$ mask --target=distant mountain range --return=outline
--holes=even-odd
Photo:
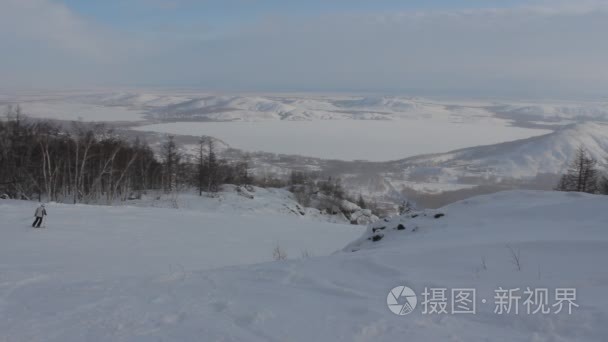
[[[219,95],[181,92],[170,95],[159,93],[124,92],[81,95],[74,99],[105,106],[120,106],[145,111],[151,119],[170,121],[249,121],[272,120],[326,120],[349,119],[382,120],[440,117],[456,121],[462,121],[497,118],[506,119],[517,125],[562,125],[590,120],[608,122],[608,102],[592,102],[578,103],[553,101],[548,103],[494,100],[444,101],[402,96],[294,95]]]

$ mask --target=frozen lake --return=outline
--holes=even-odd
[[[431,120],[407,120],[385,121],[359,120],[327,120],[325,121],[275,121],[253,122],[183,122],[148,125],[135,128],[141,131],[149,131],[179,135],[210,136],[221,139],[233,147],[247,151],[262,151],[283,154],[293,154],[330,159],[382,161],[393,160],[423,154],[445,152],[461,148],[498,143],[550,133],[545,130],[511,127],[492,122],[457,123]]]

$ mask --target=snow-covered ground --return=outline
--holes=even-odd
[[[278,244],[291,258],[299,258],[303,252],[318,256],[330,254],[360,234],[363,228],[359,226],[322,222],[252,206],[250,210],[224,208],[220,210],[205,206],[197,210],[189,209],[173,209],[154,207],[70,205],[58,204],[47,204],[49,215],[46,223],[47,229],[30,229],[35,202],[0,200],[0,267],[3,284],[16,283],[34,278],[55,279],[104,279],[121,276],[161,274],[178,270],[199,270],[235,265],[256,263],[273,260],[273,250]]]
[[[0,205],[0,271],[0,341],[364,341],[605,341],[608,337],[608,273],[603,269],[608,256],[608,197],[570,193],[514,191],[473,198],[441,209],[375,223],[362,237],[345,247],[343,251],[334,255],[198,271],[213,263],[221,265],[262,261],[255,256],[268,256],[268,249],[286,229],[302,247],[310,232],[313,245],[334,245],[353,236],[352,228],[309,221],[266,217],[230,215],[166,209],[121,208],[51,205],[48,230],[34,230],[27,227],[32,203],[4,201]],[[476,288],[476,314],[422,314],[424,287],[449,289],[462,288]],[[575,288],[577,296],[572,314],[550,307],[551,313],[526,314],[523,291],[527,288],[549,290],[548,304],[553,305],[556,288]],[[418,307],[408,316],[396,316],[387,308],[387,296],[393,287],[407,285],[418,294]],[[495,295],[498,288],[520,289],[519,314],[495,314]],[[521,271],[516,266],[508,246],[519,254]],[[383,233],[381,241],[373,242],[367,238]],[[261,255],[253,247],[261,244]]]
[[[344,214],[332,215],[311,207],[305,207],[298,203],[293,194],[287,190],[275,188],[262,188],[254,186],[248,186],[244,187],[226,184],[214,196],[210,197],[205,194],[201,196],[194,190],[180,192],[178,196],[155,192],[150,192],[139,199],[134,199],[123,202],[114,203],[120,205],[126,204],[131,206],[144,207],[173,208],[206,212],[221,213],[228,215],[240,215],[244,213],[252,215],[277,216],[295,217],[323,222],[346,224],[352,223]],[[373,219],[378,217],[363,214],[364,210],[353,203],[344,200],[343,210],[353,218],[360,217],[359,222],[363,222],[367,219]]]

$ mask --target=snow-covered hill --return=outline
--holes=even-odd
[[[523,103],[503,104],[488,108],[493,111],[504,117],[514,120],[525,121],[550,122],[564,124],[589,120],[604,121],[608,120],[608,103],[604,102],[588,104],[559,103],[555,104]]]
[[[166,119],[178,119],[224,121],[299,120],[358,119],[386,120],[401,119],[447,119],[458,122],[465,122],[487,120],[497,117],[519,124],[529,123],[544,124],[566,124],[590,120],[606,122],[608,118],[608,104],[604,102],[532,102],[528,103],[519,101],[439,101],[407,96],[289,95],[274,94],[266,95],[236,95],[160,92],[118,92],[90,95],[85,98],[87,102],[108,106],[121,106],[133,109],[149,109],[154,117]]]
[[[115,115],[104,117],[99,112],[99,108],[105,108],[108,113],[130,112],[137,113],[145,113],[149,120],[178,121],[271,121],[278,120],[301,121],[324,120],[360,120],[433,119],[445,122],[482,121],[492,120],[493,115],[492,108],[485,108],[481,106],[457,107],[412,97],[384,96],[324,95],[298,94],[216,94],[182,91],[104,91],[82,93],[53,93],[46,96],[21,95],[8,98],[7,103],[22,104],[27,114],[36,117],[46,117],[54,119],[70,119],[82,117],[84,121],[111,121],[118,120]],[[96,115],[90,115],[87,110],[94,111]],[[66,113],[60,113],[63,108]],[[79,113],[73,113],[76,108]],[[53,107],[52,111],[46,107]],[[125,121],[131,117],[125,117]]]
[[[375,242],[367,240],[368,232],[343,252],[329,256],[194,272],[197,266],[242,257],[266,239],[272,240],[285,229],[301,239],[303,233],[315,235],[315,244],[337,243],[332,237],[342,228],[320,224],[300,226],[304,221],[287,221],[275,219],[155,209],[50,206],[56,226],[43,230],[30,230],[19,221],[32,209],[23,202],[3,202],[0,207],[1,218],[0,341],[193,341],[393,341],[406,339],[410,341],[605,341],[608,336],[608,298],[608,277],[602,266],[608,255],[608,198],[581,194],[520,191],[473,198],[417,217],[397,217],[384,223],[383,238]],[[446,288],[448,301],[454,288],[476,289],[476,314],[452,314],[449,302],[446,314],[423,314],[423,294],[424,288]],[[410,315],[396,316],[387,308],[387,297],[392,287],[409,286],[418,294],[418,305]],[[525,288],[548,289],[550,313],[526,314]],[[518,314],[495,313],[496,289],[519,289]],[[576,306],[569,316],[566,307],[557,315],[554,292],[558,288],[576,289]],[[512,251],[519,255],[520,270],[514,262]],[[77,270],[80,277],[71,276]]]
[[[480,177],[533,178],[539,174],[562,174],[569,163],[573,159],[578,148],[582,146],[588,151],[589,155],[602,163],[608,156],[608,125],[599,123],[587,122],[564,127],[552,133],[536,137],[493,145],[468,148],[442,154],[410,158],[401,162],[409,167],[413,165],[420,168],[438,168],[432,174],[444,173],[448,177]]]
[[[489,187],[483,192],[489,192],[512,187],[539,189],[551,189],[555,187],[559,177],[566,169],[575,156],[577,149],[582,146],[599,162],[600,167],[604,167],[608,156],[608,125],[600,122],[587,122],[565,126],[553,132],[530,138],[489,145],[471,147],[444,153],[418,156],[389,162],[349,162],[290,156],[279,156],[269,153],[257,153],[250,155],[251,159],[252,172],[260,175],[271,174],[287,177],[292,170],[305,171],[313,171],[341,178],[345,186],[353,196],[363,195],[370,200],[398,202],[414,193],[432,196],[441,196],[445,193],[453,193],[445,200],[439,199],[441,205],[476,194],[475,188],[481,185]],[[418,200],[421,205],[435,207],[435,199],[428,200],[424,198]],[[233,153],[229,158],[241,158],[241,153]]]
[[[417,156],[397,161],[359,167],[365,171],[348,173],[344,178],[346,187],[370,198],[399,200],[405,196],[426,207],[435,207],[478,194],[516,188],[549,190],[555,188],[560,175],[564,173],[575,156],[579,147],[584,147],[592,157],[596,159],[600,168],[607,171],[608,155],[608,125],[604,123],[587,122],[564,126],[549,134],[497,144],[466,148],[444,153]],[[350,169],[357,170],[353,165]]]
[[[107,106],[117,106],[130,107],[138,109],[146,109],[164,107],[184,102],[190,100],[188,97],[177,95],[171,95],[148,93],[126,92],[116,92],[118,93],[113,93],[101,95],[91,95],[84,97],[84,101],[101,104]]]
[[[148,120],[181,121],[263,121],[286,120],[296,121],[327,120],[389,120],[402,119],[460,123],[483,122],[510,122],[518,126],[528,127],[534,125],[543,127],[582,122],[590,120],[608,122],[608,105],[605,101],[559,102],[554,101],[540,102],[524,102],[516,100],[448,100],[430,99],[408,96],[379,96],[320,94],[217,94],[191,90],[158,90],[132,89],[127,91],[115,90],[88,90],[47,92],[27,92],[2,96],[2,102],[8,104],[21,104],[29,116],[40,118],[92,121],[141,121],[143,113]]]
[[[560,175],[564,173],[579,147],[584,147],[592,157],[599,161],[599,168],[605,168],[608,161],[608,125],[604,123],[587,122],[563,127],[553,132],[535,137],[496,144],[466,148],[444,153],[424,155],[388,162],[373,163],[369,162],[337,162],[318,160],[308,160],[307,163],[322,172],[334,172],[330,174],[342,178],[345,187],[354,194],[361,194],[370,199],[399,202],[405,197],[410,197],[423,206],[434,207],[482,193],[487,193],[512,188],[553,189],[556,185]],[[273,165],[273,158],[262,158],[258,155],[256,162]],[[285,160],[281,160],[280,166],[285,167],[289,166]],[[292,161],[293,165],[303,168],[300,164]]]

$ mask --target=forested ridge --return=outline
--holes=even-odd
[[[162,163],[156,159],[152,150],[148,145],[138,139],[128,141],[116,135],[104,125],[75,123],[68,129],[49,122],[30,120],[24,117],[18,107],[8,107],[5,118],[0,122],[0,194],[5,197],[21,199],[44,199],[54,201],[79,203],[103,200],[124,199],[134,191],[162,187],[163,171]]]
[[[137,138],[129,140],[103,124],[73,122],[68,126],[56,124],[49,121],[29,119],[21,113],[19,106],[9,106],[0,122],[0,196],[6,198],[40,200],[74,203],[107,203],[139,196],[147,190],[158,190],[167,193],[176,193],[185,187],[196,187],[201,195],[218,191],[220,185],[225,183],[244,184],[252,181],[248,174],[247,160],[229,163],[217,157],[212,140],[207,138],[200,139],[196,158],[182,154],[173,137],[168,135],[156,155],[148,143]]]

